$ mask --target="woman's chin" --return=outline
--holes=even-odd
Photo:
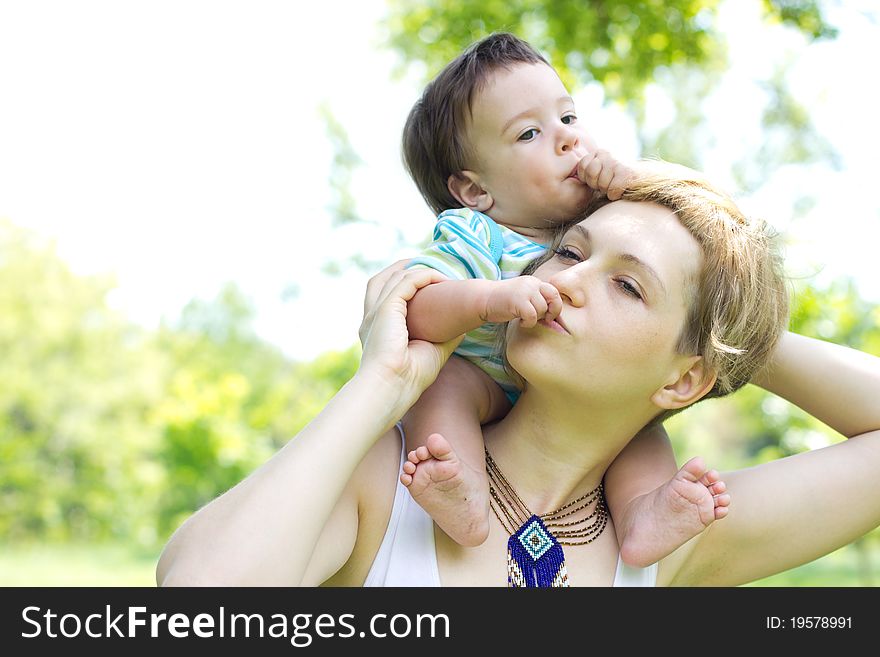
[[[518,372],[522,372],[520,366],[530,370],[529,365],[539,359],[552,358],[553,354],[541,341],[536,331],[532,331],[518,327],[511,327],[508,332],[507,355],[508,362]]]
[[[571,378],[565,373],[570,371],[571,363],[563,361],[557,349],[550,348],[540,340],[534,339],[513,340],[508,346],[507,355],[510,367],[526,381],[531,385],[538,385],[542,387],[546,384],[558,385]],[[582,372],[587,370],[582,368]]]

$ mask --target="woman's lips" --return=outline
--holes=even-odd
[[[569,333],[559,318],[555,320],[542,319],[537,323],[551,330],[561,334],[568,335]]]

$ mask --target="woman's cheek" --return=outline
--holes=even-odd
[[[664,350],[664,341],[654,325],[646,322],[638,322],[630,324],[621,323],[614,327],[608,327],[603,335],[596,334],[593,336],[604,360],[608,360],[615,364],[620,369],[629,369],[629,365],[641,369],[648,370],[652,369],[652,364],[659,359]]]
[[[540,344],[530,336],[515,328],[509,328],[507,336],[507,351],[506,355],[509,364],[516,372],[527,378],[531,363],[545,361],[546,354],[541,354]]]

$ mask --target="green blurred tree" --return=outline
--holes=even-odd
[[[400,228],[395,228],[393,239],[389,239],[376,229],[380,227],[380,222],[363,217],[358,209],[354,194],[351,189],[357,170],[363,165],[363,161],[354,148],[346,129],[334,114],[327,103],[322,103],[319,107],[319,116],[322,121],[333,152],[329,182],[331,197],[328,208],[333,226],[337,231],[344,231],[352,227],[362,228],[367,225],[378,239],[388,242],[387,252],[391,252],[405,245],[405,239]],[[322,267],[322,272],[332,276],[336,276],[351,268],[367,273],[379,271],[386,264],[385,260],[369,259],[359,249],[328,259]]]
[[[110,280],[74,275],[58,256],[53,245],[33,234],[4,222],[0,224],[0,349],[5,354],[0,363],[0,533],[10,541],[28,538],[69,539],[104,537],[128,537],[150,542],[155,508],[141,498],[142,491],[154,490],[162,474],[149,457],[149,449],[157,435],[146,419],[150,408],[161,397],[163,358],[146,344],[145,335],[108,307],[106,297],[113,284]]]
[[[388,0],[390,11],[385,26],[387,42],[407,61],[424,63],[425,79],[431,78],[466,46],[493,31],[511,31],[525,38],[547,55],[567,85],[573,87],[595,80],[601,84],[608,99],[634,105],[642,103],[645,86],[654,80],[657,71],[667,67],[684,64],[717,73],[724,69],[726,56],[723,32],[718,24],[719,0],[517,0],[487,0],[478,3],[453,0]],[[811,39],[832,38],[838,33],[826,21],[819,0],[762,0],[762,8],[767,19],[793,26]]]
[[[211,301],[193,300],[177,319],[154,332],[136,327],[110,308],[106,300],[113,280],[75,275],[56,254],[53,244],[8,223],[0,223],[0,347],[5,355],[0,366],[0,536],[10,542],[122,540],[150,547],[161,544],[185,517],[248,474],[310,421],[358,367],[360,348],[324,354],[309,364],[297,364],[257,336],[252,326],[254,312],[249,300],[236,286],[228,285]]]
[[[309,422],[357,367],[360,352],[354,348],[342,353],[327,353],[308,365],[291,362],[275,347],[267,343],[253,331],[254,309],[244,294],[230,283],[211,301],[194,300],[184,309],[178,321],[162,329],[157,337],[157,348],[168,356],[175,368],[168,378],[164,400],[154,408],[151,418],[161,435],[156,454],[165,477],[157,505],[159,533],[165,537],[195,510],[241,480]]]

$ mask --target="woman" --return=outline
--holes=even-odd
[[[401,437],[393,425],[434,378],[455,345],[408,342],[405,325],[406,301],[436,276],[429,271],[395,272],[372,280],[367,293],[363,359],[358,372],[310,425],[251,476],[195,514],[174,534],[160,560],[156,576],[161,584],[259,585],[382,584],[504,585],[516,574],[518,558],[505,559],[509,538],[524,518],[553,509],[577,510],[563,522],[579,521],[580,539],[555,554],[554,572],[576,585],[644,584],[730,586],[753,580],[805,563],[846,544],[880,523],[880,496],[870,494],[880,458],[880,358],[788,333],[780,335],[786,312],[784,287],[762,225],[748,222],[728,199],[698,180],[669,178],[641,182],[620,201],[604,206],[564,234],[559,250],[545,258],[533,274],[557,286],[565,305],[558,322],[524,330],[515,321],[508,329],[507,358],[526,384],[522,397],[504,420],[484,430],[486,444],[495,472],[496,508],[487,542],[475,548],[457,546],[416,512],[396,484],[402,460]],[[607,467],[641,427],[706,397],[729,393],[749,380],[793,402],[851,439],[843,443],[723,476],[732,499],[729,514],[651,568],[635,573],[621,568],[614,536],[595,496]],[[395,573],[416,572],[402,581]],[[625,478],[606,485],[626,485]]]

